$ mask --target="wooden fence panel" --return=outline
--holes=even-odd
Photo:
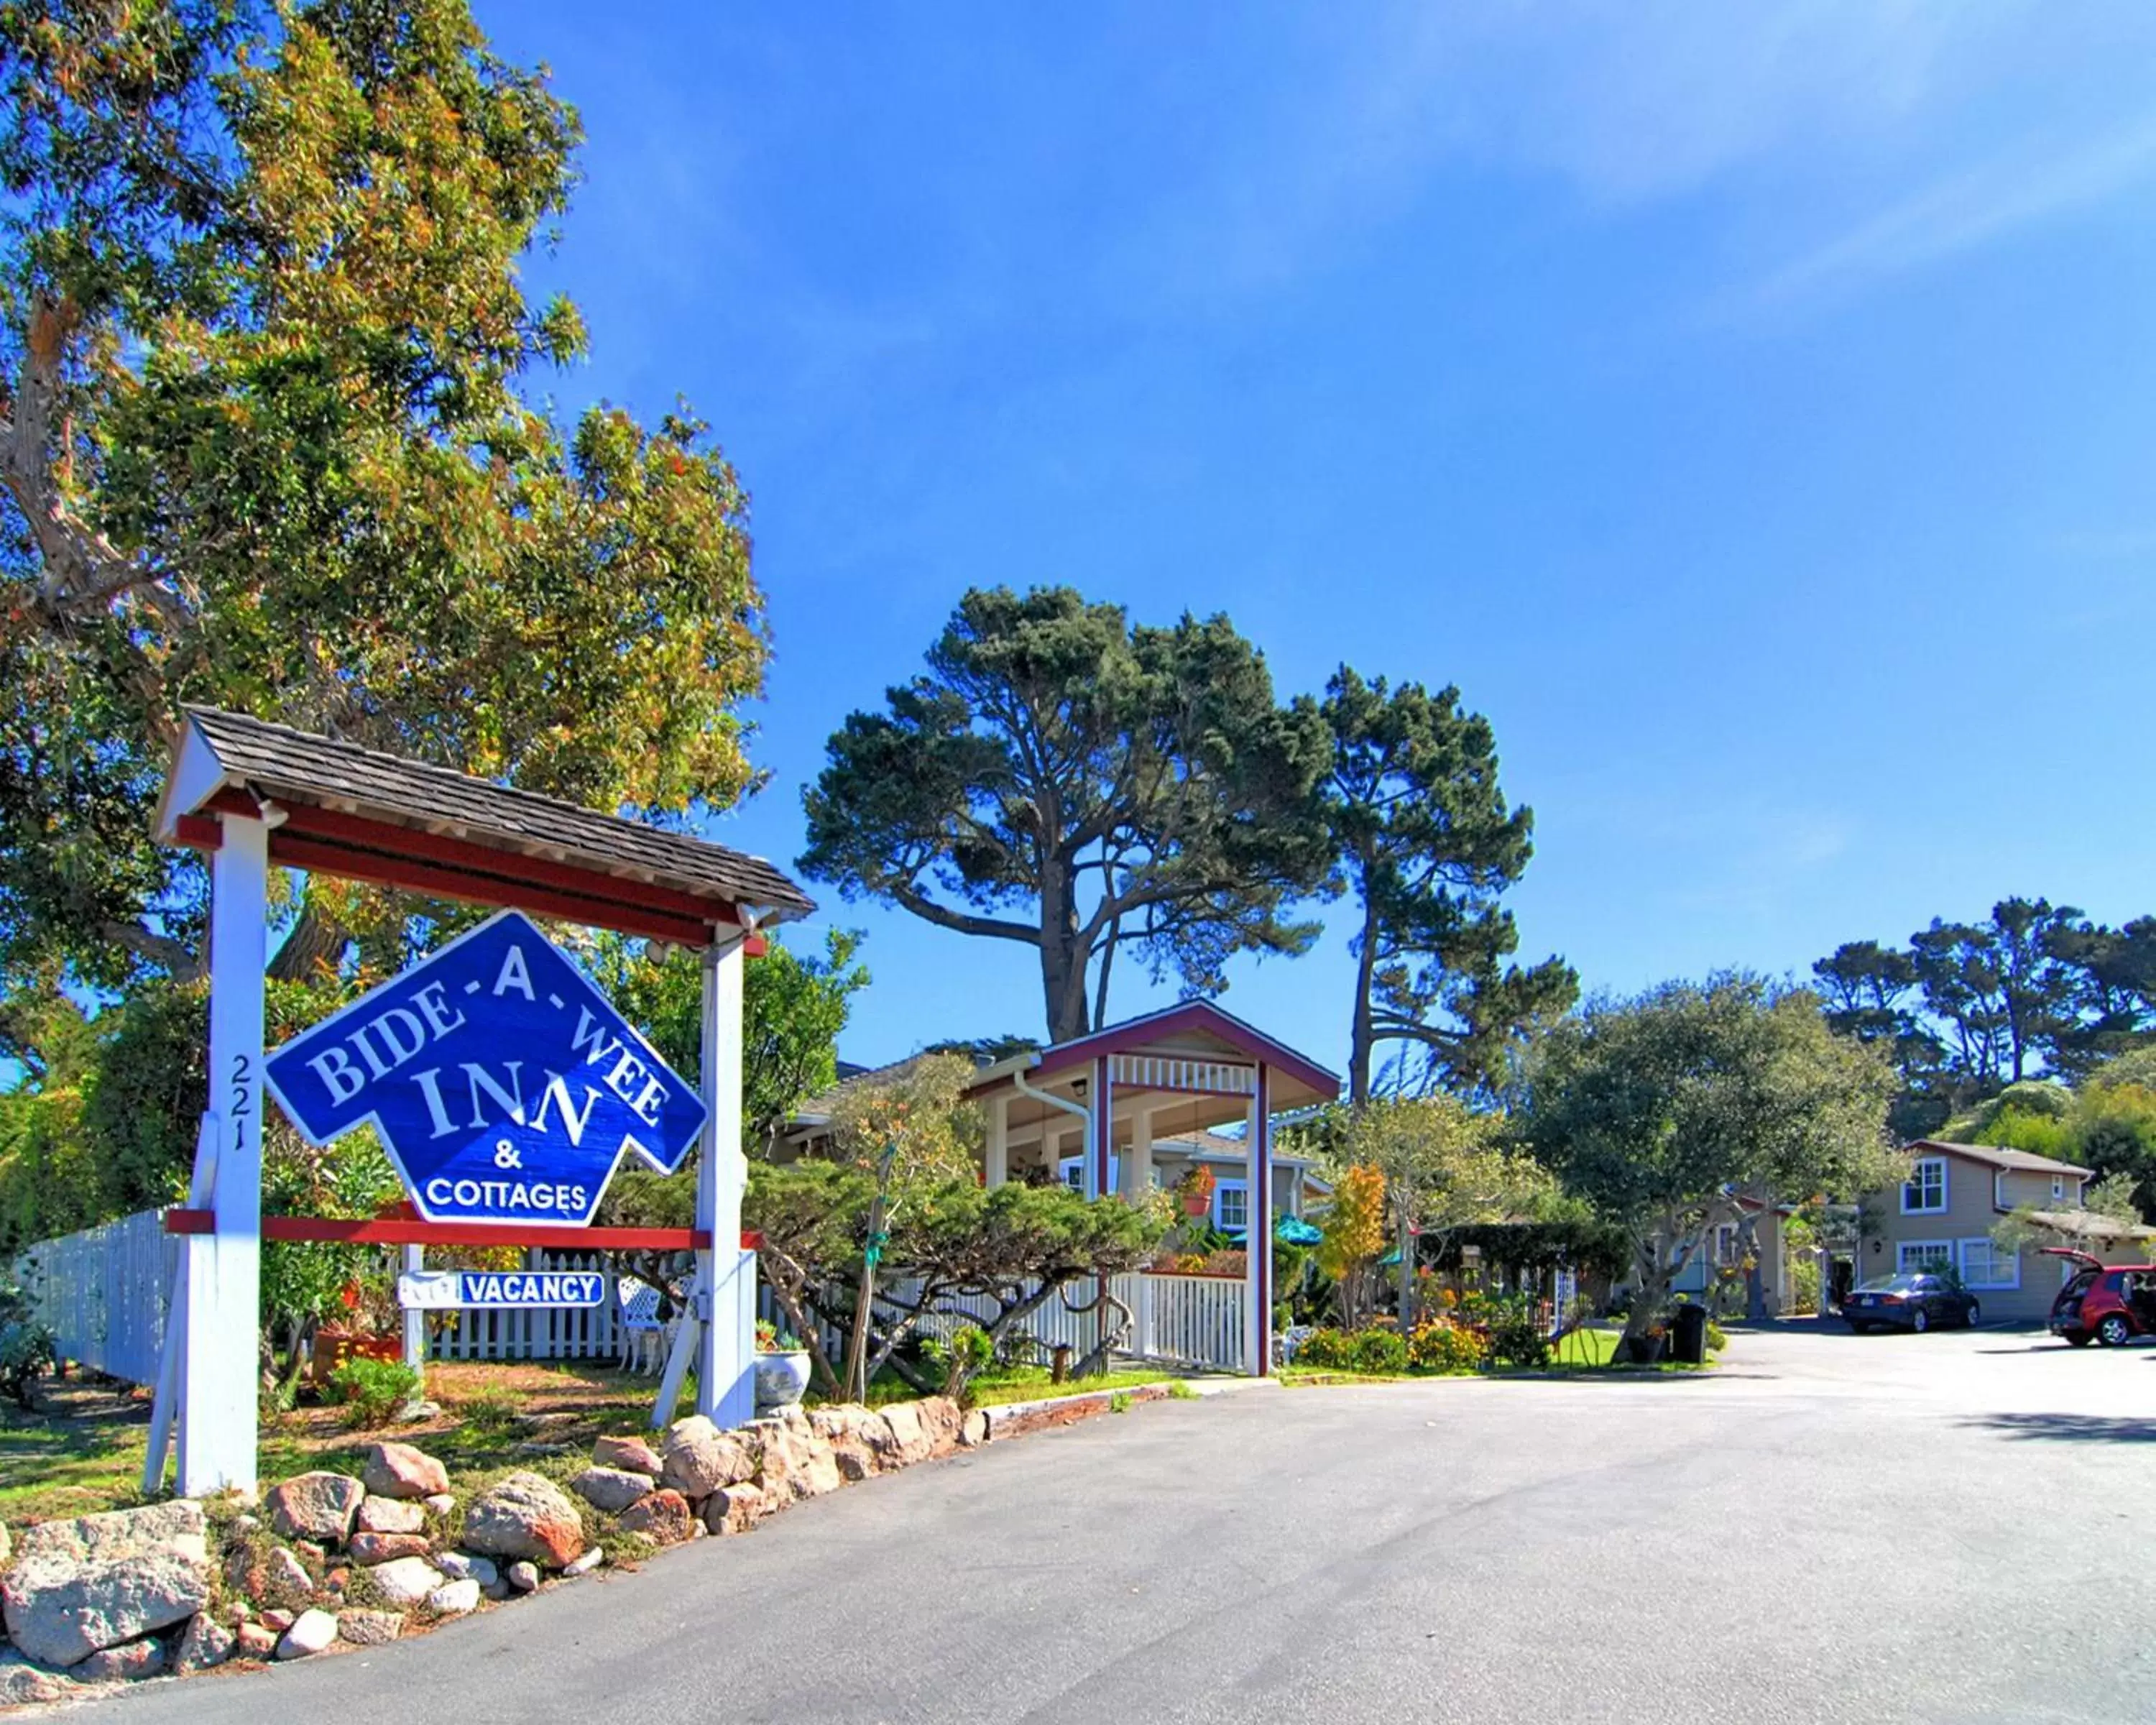
[[[609,1274],[607,1296],[598,1307],[517,1310],[461,1309],[429,1323],[428,1358],[456,1362],[619,1358],[620,1346],[616,1278]],[[525,1269],[536,1271],[609,1271],[605,1253],[534,1247],[525,1253]]]
[[[54,1332],[57,1354],[90,1369],[140,1384],[154,1385],[158,1376],[171,1291],[182,1243],[164,1232],[162,1210],[148,1210],[31,1246],[13,1260],[10,1273],[30,1296],[39,1322]]]

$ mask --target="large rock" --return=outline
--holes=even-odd
[[[365,1490],[360,1481],[341,1474],[317,1471],[280,1483],[267,1493],[264,1502],[274,1530],[289,1538],[311,1538],[341,1544],[350,1536]]]
[[[891,1447],[881,1457],[885,1467],[906,1466],[927,1459],[934,1453],[935,1435],[933,1428],[922,1418],[921,1402],[896,1403],[881,1410],[891,1439]]]
[[[420,1500],[449,1491],[447,1469],[441,1461],[410,1445],[393,1441],[375,1444],[369,1451],[362,1470],[363,1483],[367,1492],[398,1500]]]
[[[20,1529],[15,1543],[17,1557],[24,1563],[37,1560],[111,1561],[168,1547],[207,1558],[206,1520],[201,1505],[192,1499],[181,1499],[166,1503],[69,1519],[49,1521]]]
[[[421,1557],[405,1557],[383,1563],[367,1572],[386,1599],[394,1605],[408,1608],[417,1604],[443,1582],[443,1574]]]
[[[651,1492],[620,1512],[620,1524],[624,1531],[641,1535],[661,1545],[678,1544],[691,1537],[692,1517],[687,1500],[677,1491],[665,1489]]]
[[[74,1667],[70,1674],[84,1683],[139,1680],[158,1675],[167,1668],[167,1649],[157,1640],[146,1639],[95,1652]]]
[[[193,1617],[178,1643],[172,1659],[174,1669],[182,1673],[212,1668],[223,1664],[232,1655],[235,1639],[233,1631],[218,1622],[206,1611]]]
[[[964,1420],[964,1411],[954,1399],[941,1395],[921,1398],[916,1404],[924,1429],[930,1436],[932,1454],[945,1455],[958,1447]]]
[[[715,1493],[703,1503],[703,1522],[708,1532],[717,1536],[748,1532],[767,1513],[770,1505],[762,1491],[754,1484],[742,1483]]]
[[[11,1650],[0,1647],[0,1709],[63,1701],[86,1692],[80,1685],[66,1676],[39,1669]]]
[[[316,1581],[295,1553],[283,1548],[273,1548],[263,1563],[262,1586],[264,1597],[280,1604],[304,1604],[314,1595]]]
[[[261,1623],[249,1622],[240,1625],[236,1630],[235,1656],[253,1660],[267,1660],[274,1655],[279,1640],[279,1634]]]
[[[360,1532],[386,1534],[417,1533],[424,1529],[427,1511],[424,1502],[371,1495],[361,1503],[356,1524]]]
[[[605,1513],[619,1514],[653,1491],[657,1483],[654,1476],[598,1466],[586,1469],[571,1482],[572,1490]]]
[[[417,1533],[356,1533],[350,1543],[350,1553],[353,1562],[367,1566],[378,1565],[401,1558],[427,1556],[430,1549],[430,1543],[425,1536]]]
[[[855,1483],[882,1470],[884,1456],[895,1447],[888,1423],[880,1414],[860,1404],[841,1404],[813,1409],[808,1414],[811,1430],[829,1445],[842,1477]]]
[[[537,1474],[521,1471],[482,1491],[465,1508],[463,1544],[468,1548],[497,1558],[521,1558],[564,1568],[583,1552],[585,1543],[581,1517],[572,1500],[556,1483]]]
[[[338,1618],[322,1609],[311,1609],[300,1614],[280,1639],[275,1654],[279,1661],[290,1661],[322,1653],[339,1640]]]
[[[517,1561],[509,1564],[503,1573],[508,1586],[521,1593],[531,1593],[541,1585],[542,1577],[537,1567],[528,1561]]]
[[[464,1615],[476,1609],[482,1594],[480,1584],[477,1580],[467,1578],[447,1582],[430,1593],[424,1602],[428,1611],[438,1616]]]
[[[844,1481],[830,1445],[815,1433],[807,1422],[774,1419],[757,1420],[747,1429],[753,1435],[759,1457],[757,1481],[767,1497],[782,1501],[803,1499],[839,1489]]]
[[[453,1552],[439,1554],[434,1561],[449,1579],[474,1579],[484,1590],[494,1585],[499,1578],[499,1568],[494,1559],[461,1552]]]
[[[660,1482],[695,1502],[726,1486],[752,1477],[757,1470],[756,1453],[735,1434],[720,1431],[706,1416],[696,1415],[677,1421],[669,1430],[663,1450]]]
[[[339,1639],[352,1645],[379,1645],[399,1638],[405,1620],[398,1612],[350,1608],[339,1613],[336,1620]]]
[[[212,1576],[201,1535],[179,1534],[171,1543],[110,1558],[69,1556],[56,1548],[41,1555],[19,1557],[0,1584],[0,1608],[10,1640],[28,1657],[50,1666],[69,1667],[104,1648],[114,1647],[192,1616],[208,1603]],[[107,1540],[105,1549],[125,1549],[125,1546]]]
[[[600,1437],[593,1445],[593,1460],[594,1465],[657,1477],[664,1466],[661,1455],[645,1440],[639,1436],[611,1435]]]

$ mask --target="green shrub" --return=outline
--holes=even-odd
[[[26,1410],[31,1407],[31,1389],[36,1380],[56,1365],[54,1333],[43,1325],[20,1320],[0,1328],[0,1393]]]
[[[1409,1342],[1394,1329],[1373,1327],[1356,1332],[1353,1338],[1352,1370],[1374,1374],[1394,1374],[1406,1372],[1409,1362]]]
[[[336,1399],[351,1409],[355,1427],[364,1430],[382,1425],[417,1394],[421,1379],[418,1371],[399,1362],[352,1357],[340,1363],[331,1375],[331,1387]]]
[[[1525,1313],[1508,1313],[1491,1326],[1489,1354],[1491,1363],[1539,1370],[1548,1363],[1548,1343],[1539,1324]]]
[[[1351,1341],[1348,1332],[1328,1327],[1313,1329],[1303,1339],[1295,1355],[1295,1363],[1321,1369],[1348,1369],[1351,1356]]]
[[[1445,1374],[1477,1371],[1485,1363],[1486,1347],[1481,1333],[1444,1318],[1433,1318],[1417,1327],[1408,1341],[1409,1363],[1414,1369]]]
[[[1727,1333],[1720,1325],[1710,1320],[1706,1327],[1705,1338],[1706,1349],[1710,1354],[1718,1353],[1727,1347],[1728,1339]]]

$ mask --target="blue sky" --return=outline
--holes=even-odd
[[[588,129],[584,187],[534,290],[567,289],[587,313],[593,355],[554,384],[565,411],[602,396],[654,415],[681,393],[711,420],[753,494],[757,564],[778,644],[755,752],[773,783],[712,835],[790,864],[803,844],[799,797],[838,721],[910,673],[965,586],[1065,582],[1155,621],[1223,609],[1266,651],[1281,691],[1317,691],[1333,665],[1459,687],[1496,725],[1508,793],[1536,809],[1538,856],[1513,896],[1527,957],[1562,952],[1590,986],[1624,989],[1729,964],[1799,973],[1844,938],[1901,939],[1933,915],[1976,916],[2006,893],[2044,894],[2111,922],[2156,909],[2146,712],[2156,550],[2156,8],[2138,4],[1509,5],[601,7],[481,2],[480,18],[505,54],[548,63]],[[875,1061],[936,1036],[1043,1028],[1034,955],[822,894],[834,917],[865,930],[875,978],[842,1050]],[[1344,1060],[1350,972],[1342,935],[1302,961],[1239,967],[1224,1004],[1331,1063]],[[1130,977],[1114,1016],[1157,1003]]]

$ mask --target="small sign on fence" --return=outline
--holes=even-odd
[[[513,1308],[587,1307],[599,1306],[605,1299],[607,1276],[597,1271],[558,1271],[475,1272],[447,1271],[406,1273],[398,1278],[398,1303],[408,1309],[427,1310]]]

